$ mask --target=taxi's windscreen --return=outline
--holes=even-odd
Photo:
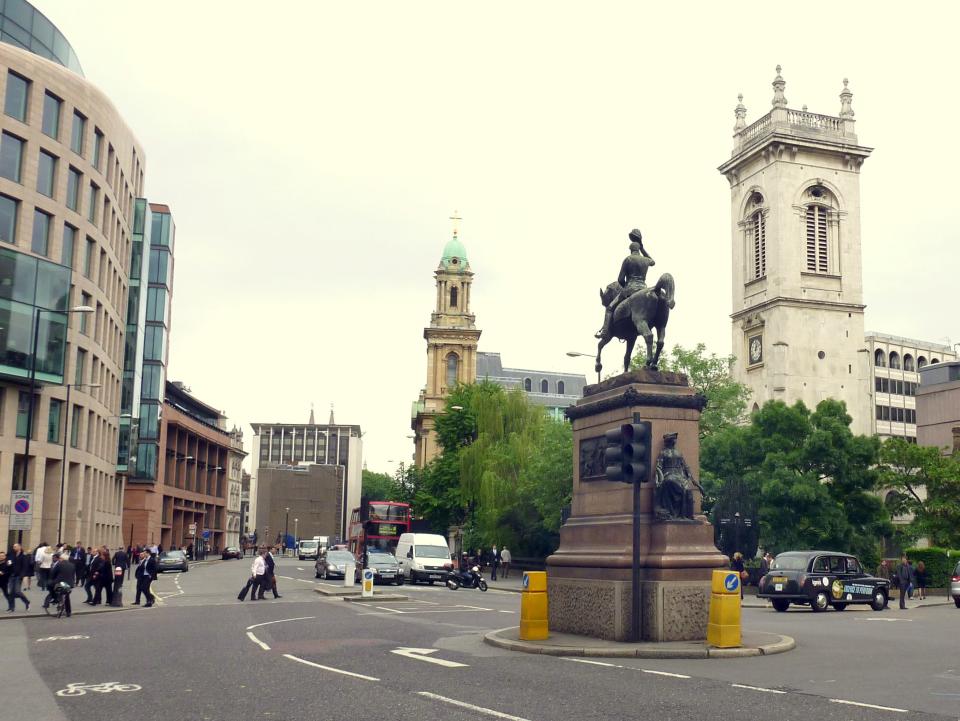
[[[807,565],[807,558],[803,556],[786,556],[782,555],[777,557],[771,566],[771,570],[805,570]]]

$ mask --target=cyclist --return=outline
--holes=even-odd
[[[65,616],[70,617],[72,613],[70,598],[70,590],[74,587],[76,574],[74,565],[68,552],[63,552],[51,568],[48,587],[50,591],[43,603],[45,610],[51,602],[57,603],[61,594],[63,597]]]

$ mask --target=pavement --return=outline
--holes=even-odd
[[[782,614],[766,608],[743,608],[744,639],[753,646],[785,635],[797,641],[791,653],[730,659],[551,655],[515,652],[486,643],[486,636],[519,625],[520,595],[507,589],[512,579],[492,583],[489,592],[420,584],[401,587],[407,600],[353,604],[315,592],[336,587],[313,578],[312,563],[281,559],[277,571],[281,598],[240,602],[236,595],[247,579],[250,563],[218,562],[192,567],[188,574],[163,574],[157,582],[159,605],[126,613],[78,613],[70,620],[34,615],[0,624],[5,684],[30,702],[3,704],[2,721],[140,721],[145,715],[189,721],[280,719],[284,721],[484,721],[675,720],[706,717],[756,717],[790,721],[817,718],[857,721],[903,717],[911,719],[956,719],[960,687],[956,632],[960,609],[929,606],[873,612],[867,607],[817,613],[798,606]],[[397,589],[376,587],[387,596]]]

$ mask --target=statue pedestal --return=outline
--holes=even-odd
[[[605,448],[604,432],[641,419],[652,422],[654,459],[663,447],[663,434],[678,433],[677,445],[695,477],[699,477],[698,421],[705,400],[689,387],[685,375],[637,370],[585,388],[585,397],[567,411],[574,425],[574,482],[571,516],[560,530],[560,547],[547,561],[550,629],[612,640],[629,640],[632,622],[632,486],[604,480],[603,452]],[[641,615],[643,640],[661,641],[706,639],[711,571],[728,563],[713,545],[713,527],[700,515],[691,520],[657,522],[652,516],[654,482],[641,485]],[[694,513],[699,513],[699,497],[696,493]]]

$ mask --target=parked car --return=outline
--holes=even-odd
[[[396,585],[402,585],[403,579],[397,558],[393,554],[383,551],[367,551],[366,566],[374,571],[374,583],[392,583]],[[358,584],[362,579],[362,569],[358,563],[355,575]]]
[[[770,599],[776,611],[785,612],[791,604],[809,605],[814,612],[821,612],[831,606],[838,611],[844,610],[849,604],[858,603],[870,604],[874,611],[884,610],[888,602],[890,587],[889,580],[874,577],[866,573],[856,557],[845,553],[826,551],[793,551],[779,554],[772,563],[769,572],[761,578],[758,588],[758,598]]]
[[[356,564],[356,560],[354,556],[350,551],[337,549],[338,550],[330,550],[326,553],[319,556],[315,564],[315,574],[316,578],[328,579],[329,578],[344,578],[347,564],[351,563]]]
[[[226,547],[222,552],[221,556],[222,560],[234,559],[238,559],[242,558],[242,554],[241,550],[237,547]]]
[[[950,592],[957,608],[960,608],[960,561],[954,569],[952,574]]]
[[[186,552],[178,550],[165,551],[159,555],[158,562],[158,573],[173,570],[179,570],[182,572],[188,572],[189,568]]]

